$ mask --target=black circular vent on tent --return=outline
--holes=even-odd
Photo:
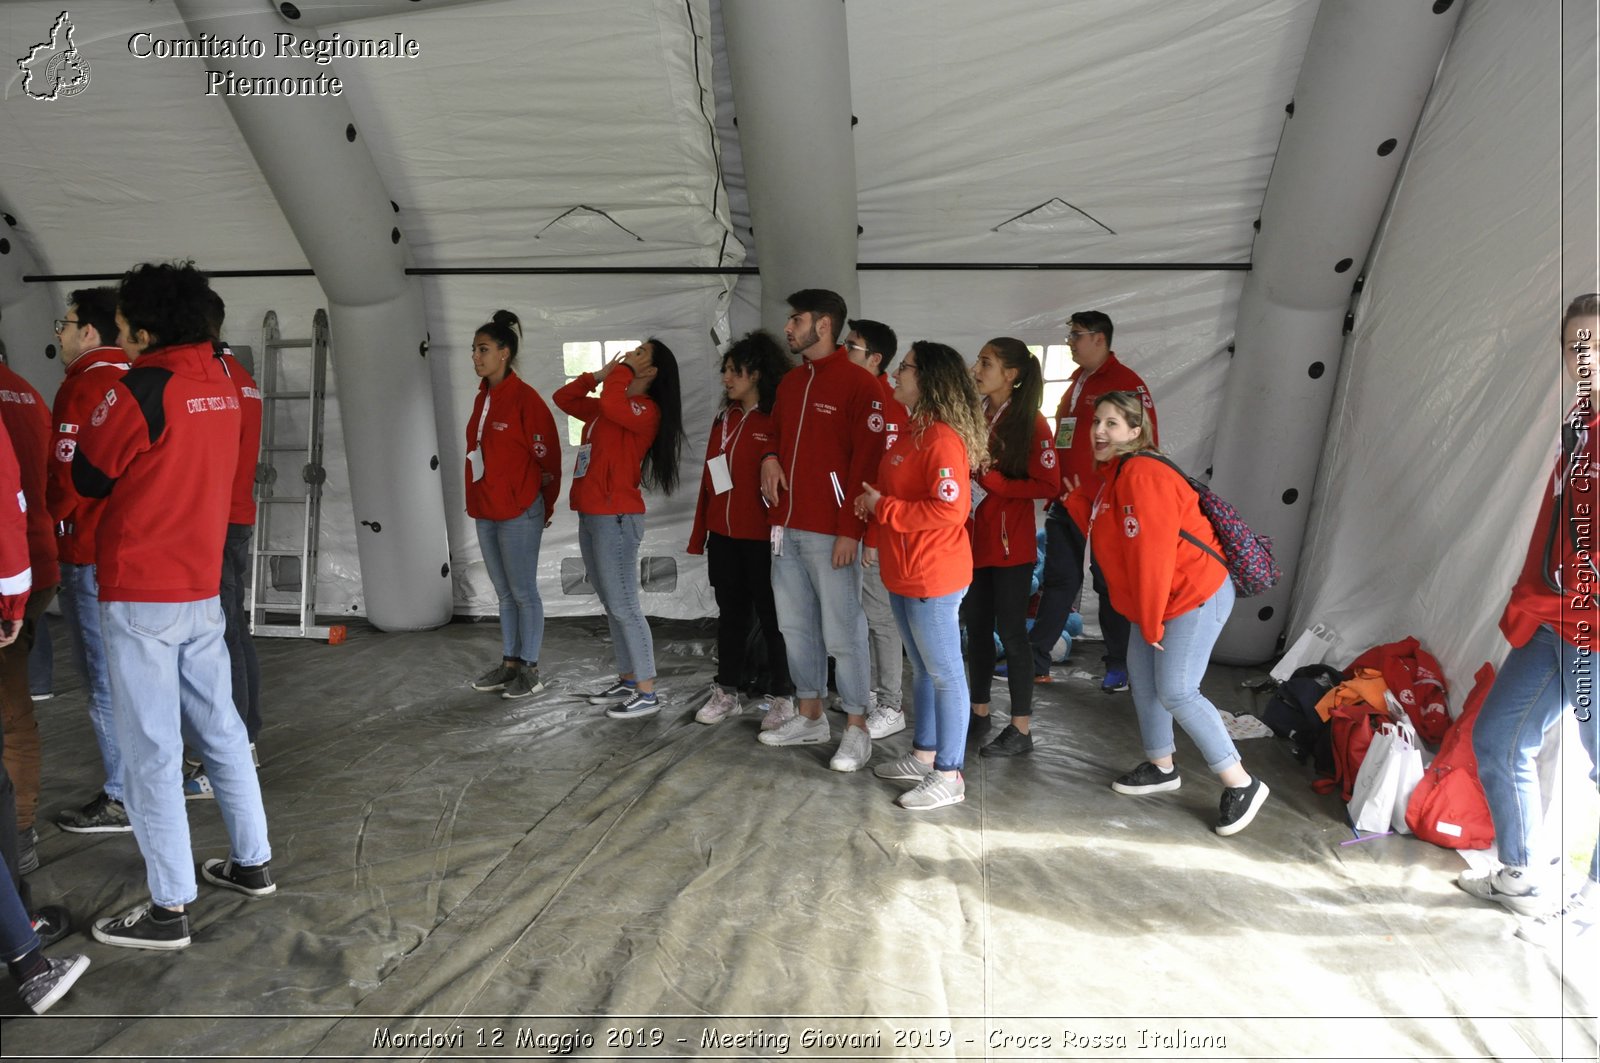
[[[1283,503],[1287,505],[1292,505],[1298,500],[1298,491],[1292,487],[1283,492],[1282,499]]]
[[[301,14],[299,10],[294,4],[285,2],[279,5],[280,12],[286,19],[296,20],[300,18]]]
[[[1432,7],[1433,13],[1438,14],[1445,13],[1453,4],[1453,0],[1436,0]]]
[[[391,234],[391,242],[395,244],[399,243],[401,239],[401,232],[397,227],[392,229]]]
[[[1381,143],[1377,150],[1378,156],[1385,157],[1392,153],[1397,146],[1397,140],[1394,138],[1388,138]]]
[[[436,454],[430,458],[430,470],[437,470],[439,466],[439,460]]]
[[[9,240],[0,237],[0,254],[8,254],[10,250]]]
[[[1338,261],[1335,266],[1336,273],[1342,273],[1347,271],[1353,266],[1353,260],[1350,258],[1345,258]]]
[[[1270,620],[1274,613],[1274,608],[1270,606],[1266,606],[1258,611],[1258,619],[1264,622]]]
[[[448,576],[449,572],[449,566],[447,562],[446,564],[442,565],[440,575],[442,578]]]
[[[354,142],[357,136],[357,131],[353,124],[347,124],[345,132],[347,142]]]
[[[45,349],[45,355],[47,359],[54,359],[57,355],[57,350],[54,344],[48,344]]]
[[[1308,376],[1312,379],[1319,379],[1325,374],[1325,366],[1323,362],[1319,361],[1311,364],[1308,370]]]

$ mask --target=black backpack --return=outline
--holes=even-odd
[[[1330,725],[1317,714],[1315,706],[1329,690],[1343,682],[1345,677],[1339,670],[1325,664],[1312,664],[1297,669],[1277,688],[1262,714],[1262,719],[1278,736],[1290,740],[1293,755],[1302,763],[1311,758],[1319,774],[1333,774],[1333,761]]]

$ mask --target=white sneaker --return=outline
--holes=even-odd
[[[1463,872],[1455,880],[1459,888],[1477,898],[1498,903],[1518,915],[1529,917],[1545,915],[1555,907],[1531,879],[1527,869],[1503,867],[1487,873],[1470,870]]]
[[[696,713],[694,719],[699,723],[709,725],[717,723],[727,718],[741,714],[743,710],[743,705],[738,695],[713,684],[711,696],[708,700]]]
[[[896,802],[903,808],[910,810],[930,810],[962,802],[965,798],[964,777],[958,772],[952,775],[937,771],[930,771],[916,787],[900,795]]]
[[[762,719],[760,725],[761,731],[771,731],[781,728],[797,715],[797,709],[792,698],[781,696],[775,696],[770,699],[770,705]]]
[[[882,739],[905,730],[907,725],[904,712],[899,709],[882,706],[874,706],[867,716],[867,732],[873,740]]]
[[[829,764],[830,769],[841,772],[853,772],[864,768],[870,759],[872,751],[872,740],[866,729],[858,726],[848,726],[845,730],[838,747]]]
[[[830,737],[830,729],[826,719],[820,718],[815,720],[796,714],[781,726],[775,729],[762,731],[758,736],[760,743],[772,746],[783,746],[826,743]]]
[[[1569,950],[1579,945],[1591,945],[1596,939],[1595,922],[1596,910],[1581,890],[1569,896],[1561,909],[1522,923],[1516,931],[1516,937],[1547,948],[1564,944]]]
[[[933,770],[932,765],[919,760],[912,754],[907,754],[892,761],[880,764],[874,768],[874,775],[879,779],[920,782]]]

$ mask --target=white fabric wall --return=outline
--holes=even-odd
[[[1330,659],[1341,665],[1369,646],[1414,633],[1445,665],[1457,709],[1480,662],[1501,660],[1507,648],[1495,625],[1523,559],[1571,390],[1561,371],[1556,326],[1570,296],[1596,289],[1595,213],[1594,7],[1562,4],[1478,4],[1466,9],[1421,122],[1416,142],[1382,230],[1359,302],[1320,478],[1290,638],[1314,621],[1331,625],[1341,638]],[[1580,106],[1566,108],[1571,127],[1563,131],[1563,73]]]

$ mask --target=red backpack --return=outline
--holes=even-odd
[[[1472,730],[1479,710],[1494,682],[1495,673],[1491,664],[1485,663],[1476,674],[1474,686],[1459,717],[1445,732],[1439,753],[1424,771],[1423,778],[1414,791],[1406,811],[1406,822],[1418,838],[1452,849],[1486,849],[1494,842],[1494,829],[1486,798],[1478,774],[1472,739]]]

